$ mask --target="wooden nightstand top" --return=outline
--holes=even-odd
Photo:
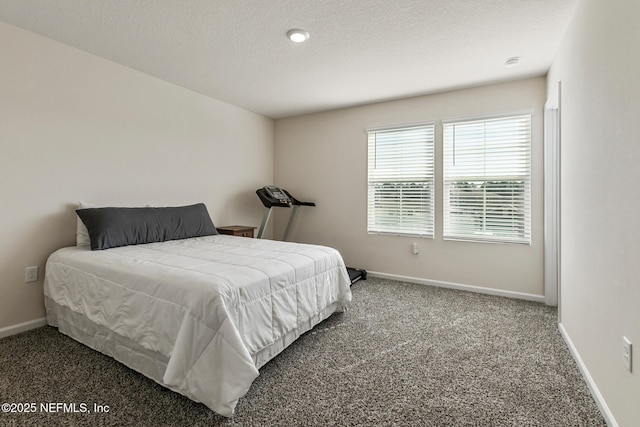
[[[229,226],[217,227],[217,231],[221,234],[254,238],[254,230],[257,228],[250,226],[234,225]]]

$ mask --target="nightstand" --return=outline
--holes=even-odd
[[[254,231],[256,227],[236,225],[231,225],[233,226],[229,226],[217,227],[218,233],[228,235],[254,238]]]

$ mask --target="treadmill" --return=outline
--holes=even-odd
[[[273,186],[266,186],[255,191],[266,209],[262,222],[256,237],[262,239],[271,215],[272,211],[274,207],[292,208],[288,223],[283,236],[283,241],[286,241],[288,237],[298,210],[300,206],[316,206],[314,202],[304,202],[300,201],[294,197],[286,190]],[[366,280],[367,276],[366,270],[349,267],[346,268],[352,285],[360,280]]]
[[[272,210],[275,207],[293,208],[283,237],[283,241],[286,241],[291,230],[297,211],[300,206],[317,206],[312,202],[303,202],[298,200],[285,190],[274,186],[267,186],[256,190],[256,193],[262,202],[266,209],[261,225],[258,232],[257,238],[263,238],[264,233],[271,216]]]

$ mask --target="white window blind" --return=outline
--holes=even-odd
[[[368,233],[407,234],[433,238],[434,218],[434,124],[430,123],[396,128],[367,130],[368,136]]]
[[[531,114],[506,117],[443,122],[443,133],[444,225],[443,234],[445,239],[458,239],[530,244],[531,234],[531,173],[530,162],[531,140]]]

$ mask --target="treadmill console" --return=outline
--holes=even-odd
[[[266,208],[279,207],[289,207],[302,205],[315,206],[315,204],[311,202],[302,202],[294,198],[287,190],[274,186],[265,186],[255,191]]]
[[[290,196],[286,192],[286,191],[278,187],[274,186],[265,186],[263,188],[267,196],[275,201],[279,203],[284,203],[290,205],[293,203]]]

